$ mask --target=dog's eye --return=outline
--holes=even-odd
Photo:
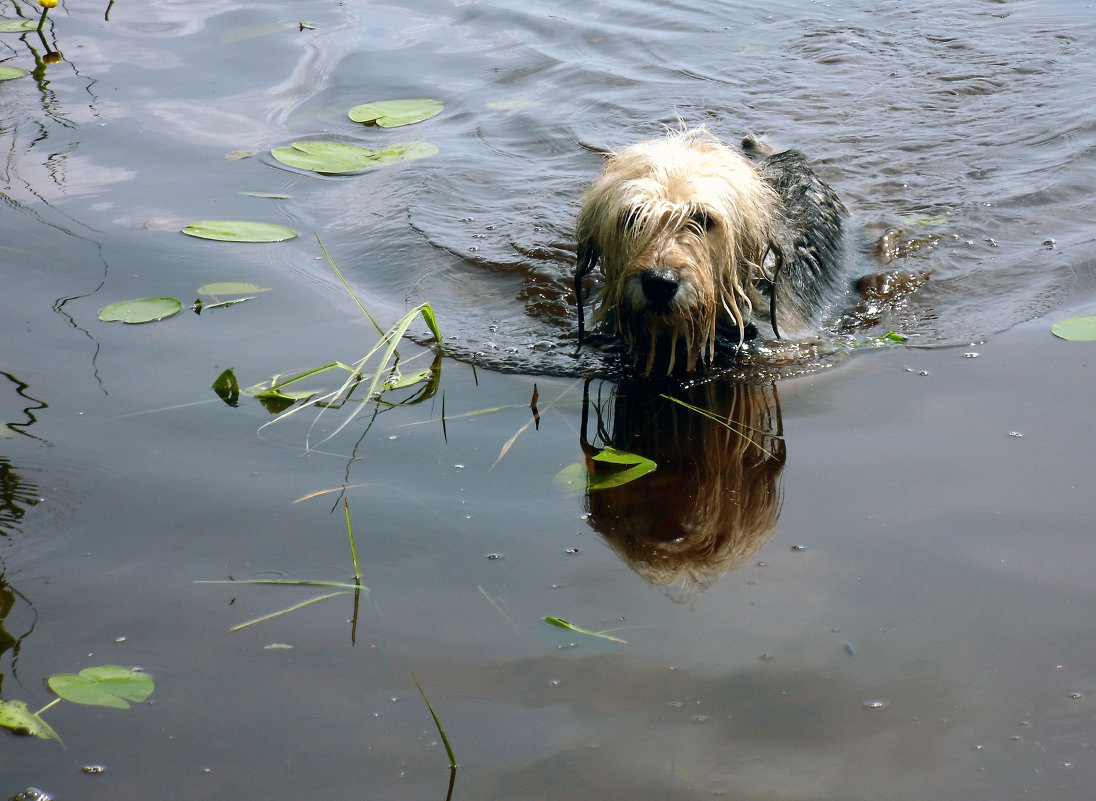
[[[620,228],[626,232],[633,230],[636,226],[641,215],[641,210],[637,208],[624,212],[620,215],[619,224]]]
[[[700,230],[706,232],[711,230],[715,225],[715,221],[705,210],[695,210],[690,216],[690,222]]]

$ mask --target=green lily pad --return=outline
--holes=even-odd
[[[137,703],[143,701],[153,692],[154,683],[151,677],[139,671],[117,666],[101,666],[83,669],[79,674],[57,674],[49,678],[48,685],[52,691],[64,699],[75,703],[124,709],[129,707],[129,701]]]
[[[278,242],[296,238],[298,233],[289,228],[274,224],[250,221],[208,220],[191,223],[181,229],[181,233],[198,238],[221,241],[257,243],[264,242]]]
[[[0,66],[0,81],[16,79],[28,75],[27,71],[17,67],[5,66]]]
[[[371,102],[349,109],[348,115],[351,120],[362,123],[371,124],[386,128],[398,127],[423,121],[434,117],[443,110],[444,104],[439,101],[430,99],[402,99],[396,100]]]
[[[1051,332],[1057,337],[1071,341],[1096,341],[1096,315],[1083,315],[1073,317],[1054,323],[1051,327]]]
[[[0,19],[0,33],[19,33],[31,30],[35,30],[37,26],[37,20],[25,19]]]
[[[182,303],[174,298],[156,297],[120,302],[106,306],[99,312],[99,319],[104,322],[119,321],[130,324],[146,323],[161,320],[177,313],[182,309]]]
[[[275,159],[290,166],[325,174],[347,174],[385,166],[402,161],[408,161],[436,154],[439,148],[429,143],[420,141],[400,142],[378,150],[336,142],[318,141],[303,141],[293,143],[291,147],[272,148],[271,154]]]
[[[25,702],[15,700],[11,701],[0,701],[0,726],[7,728],[18,734],[35,736],[46,739],[60,739],[54,730],[40,717],[28,709]]]

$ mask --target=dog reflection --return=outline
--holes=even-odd
[[[613,386],[606,401],[590,399],[588,383],[583,403],[582,444],[591,478],[587,495],[588,522],[633,569],[653,585],[666,586],[680,583],[687,589],[703,589],[758,551],[778,519],[782,498],[780,476],[786,459],[776,386],[713,382],[686,389],[635,383]],[[622,485],[593,490],[605,477],[621,467],[592,459],[606,446],[647,457],[658,465],[654,472]],[[596,422],[595,445],[586,438],[592,410]]]

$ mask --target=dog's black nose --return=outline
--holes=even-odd
[[[643,272],[640,277],[642,289],[650,304],[654,306],[668,306],[677,292],[679,285],[679,277],[674,271],[650,269]]]

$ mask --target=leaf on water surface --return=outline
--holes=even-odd
[[[104,322],[119,321],[129,324],[136,324],[157,321],[172,316],[182,310],[183,304],[175,298],[158,297],[124,301],[106,306],[99,312],[99,319]]]
[[[626,469],[603,475],[596,475],[590,472],[584,464],[575,463],[566,467],[559,471],[553,481],[555,486],[573,495],[602,490],[624,485],[640,478],[654,471],[658,467],[655,462],[640,455],[607,447],[591,458],[597,462],[626,466]]]
[[[1057,337],[1070,341],[1096,341],[1096,315],[1083,315],[1069,318],[1054,323],[1051,327],[1051,332]]]
[[[46,739],[61,740],[54,730],[36,714],[28,710],[25,701],[0,701],[0,726],[10,729],[17,734],[34,736]]]
[[[287,227],[269,223],[249,221],[208,220],[191,223],[181,229],[181,233],[198,238],[219,241],[246,242],[251,243],[287,241],[298,236],[297,232]]]
[[[31,30],[35,30],[38,24],[37,20],[23,19],[0,19],[0,33],[20,33]]]
[[[281,414],[299,400],[305,400],[315,395],[316,391],[306,391],[285,393],[278,391],[257,392],[254,396],[264,408],[273,414]]]
[[[347,174],[385,166],[399,162],[408,161],[433,155],[439,152],[437,147],[427,142],[415,141],[394,144],[374,151],[360,146],[328,141],[303,141],[294,143],[289,147],[272,148],[271,154],[276,160],[287,165],[324,174]]]
[[[7,66],[0,66],[0,81],[15,79],[25,76],[29,74],[27,71],[17,67]]]
[[[219,375],[212,384],[212,388],[219,397],[229,406],[237,407],[240,393],[238,382],[234,372],[233,368],[228,368]]]
[[[249,294],[260,292],[270,291],[270,288],[266,288],[252,283],[236,282],[216,282],[202,285],[197,290],[197,294],[216,297],[222,295]]]
[[[627,641],[618,637],[612,636],[606,632],[595,632],[581,628],[565,620],[556,617],[548,616],[543,619],[547,624],[562,628],[581,634],[627,645]]]
[[[405,126],[430,119],[440,113],[445,105],[439,101],[430,99],[401,99],[397,100],[371,102],[349,109],[348,116],[352,121],[380,126],[386,128]]]
[[[124,709],[130,706],[129,701],[137,703],[143,701],[153,692],[154,684],[152,677],[137,670],[116,666],[99,666],[82,669],[79,674],[56,674],[48,679],[49,688],[62,698],[74,703]]]

